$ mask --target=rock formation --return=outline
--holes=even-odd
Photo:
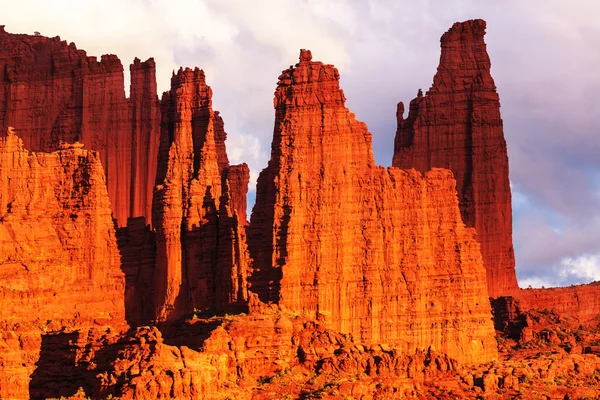
[[[58,37],[53,38],[7,33],[2,25],[0,32],[0,127],[3,133],[9,125],[15,127],[24,141],[25,147],[33,151],[54,151],[60,142],[81,142],[89,149],[98,150],[107,178],[108,191],[115,217],[120,226],[125,226],[128,217],[145,216],[149,222],[151,215],[152,190],[156,171],[160,118],[155,76],[155,65],[152,59],[145,62],[136,59],[131,66],[131,97],[127,100],[124,90],[123,66],[115,55],[104,55],[99,62],[95,57],[88,57],[85,51],[77,49],[73,43],[69,45]]]
[[[428,92],[423,96],[420,90],[417,97],[411,101],[408,118],[404,119],[404,105],[399,102],[397,116],[398,122],[393,161],[393,166],[405,169],[414,168],[422,172],[438,167],[451,169],[456,180],[462,218],[466,225],[476,229],[487,274],[488,289],[490,297],[516,294],[517,286],[512,238],[512,216],[507,153],[500,110],[499,98],[490,71],[491,65],[484,40],[486,23],[480,19],[456,24],[442,36],[440,63],[432,85]]]
[[[81,144],[63,145],[55,153],[30,153],[25,149],[21,140],[10,129],[8,135],[0,140],[0,283],[0,398],[27,398],[29,377],[33,371],[43,345],[42,333],[51,330],[84,329],[92,325],[106,325],[118,328],[124,324],[124,280],[117,246],[104,173],[97,153],[83,149]]]
[[[204,72],[198,69],[181,69],[172,79],[170,92],[165,93],[161,102],[162,118],[157,183],[154,198],[153,222],[156,229],[156,267],[155,271],[156,319],[162,320],[175,318],[193,310],[224,310],[231,306],[243,304],[246,298],[247,255],[245,241],[245,199],[249,177],[248,165],[229,166],[224,141],[226,136],[220,116],[212,110],[212,90],[206,85]]]
[[[345,97],[339,86],[339,73],[333,66],[311,61],[311,53],[302,49],[299,63],[281,73],[275,95],[275,127],[269,166],[259,175],[256,204],[253,210],[249,233],[249,247],[254,263],[250,289],[264,301],[273,301],[286,308],[326,322],[329,328],[351,334],[364,343],[386,343],[407,352],[430,346],[466,363],[488,361],[496,357],[496,347],[481,257],[473,229],[466,228],[460,218],[454,179],[448,170],[435,169],[422,176],[419,172],[379,167],[374,162],[370,135],[365,124],[356,120],[344,105]]]
[[[561,316],[573,318],[580,324],[588,324],[593,323],[595,326],[600,320],[600,282],[595,282],[590,284],[578,285],[561,288],[537,289],[521,289],[517,296],[523,309],[536,309],[540,310],[547,309],[554,311]]]
[[[21,399],[69,398],[180,399],[363,398],[516,398],[526,392],[530,397],[597,398],[600,345],[600,284],[555,289],[517,290],[512,253],[507,159],[498,100],[483,39],[485,22],[469,21],[455,26],[442,37],[442,58],[431,90],[413,100],[407,120],[399,104],[394,168],[375,166],[369,131],[346,107],[337,69],[313,60],[310,51],[301,50],[299,63],[282,72],[275,93],[275,124],[270,163],[260,176],[250,225],[246,218],[249,166],[229,164],[223,119],[212,107],[212,93],[201,70],[182,69],[172,77],[171,89],[157,101],[153,59],[131,64],[131,96],[124,97],[123,68],[116,56],[104,56],[100,62],[57,38],[8,34],[0,28],[0,121],[8,131],[0,139],[0,398]],[[494,326],[491,319],[488,286],[493,299]],[[29,153],[17,133],[36,151]]]
[[[528,325],[524,323],[525,317],[528,313],[537,312],[544,314],[552,313],[562,318],[572,321],[572,325],[579,327],[596,327],[600,321],[600,282],[594,282],[590,284],[576,285],[568,287],[537,289],[520,289],[515,297],[501,297],[492,302],[496,322],[497,330],[506,331],[508,326],[515,326],[515,330],[510,331],[513,336],[518,336],[523,328]]]
[[[211,399],[336,398],[424,398],[447,399],[486,397],[505,400],[521,397],[562,399],[567,398],[597,398],[600,393],[597,382],[600,359],[589,344],[597,342],[600,337],[598,331],[571,330],[569,326],[553,321],[555,331],[546,328],[540,329],[544,321],[535,322],[536,337],[526,343],[518,343],[503,335],[498,338],[503,357],[496,362],[466,366],[430,347],[409,355],[383,344],[367,346],[348,335],[329,329],[322,323],[316,322],[274,306],[250,305],[256,313],[179,321],[172,328],[140,327],[120,337],[96,330],[85,335],[71,335],[71,357],[43,359],[46,370],[34,376],[34,388],[46,383],[54,396],[80,393],[70,399],[117,397],[123,399]],[[46,339],[50,347],[59,349],[69,336],[54,335]],[[105,343],[102,347],[88,344],[98,342],[99,335]],[[56,371],[61,371],[62,386],[56,385],[58,378]]]

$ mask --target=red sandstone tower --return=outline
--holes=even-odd
[[[440,63],[432,86],[424,96],[420,90],[417,97],[411,101],[408,119],[403,119],[404,105],[399,102],[397,115],[398,123],[393,161],[393,166],[405,169],[413,168],[423,172],[438,167],[451,169],[455,176],[462,218],[466,225],[476,229],[487,274],[488,289],[490,297],[515,294],[518,289],[512,240],[512,217],[508,159],[500,110],[499,98],[490,70],[491,65],[484,40],[486,24],[484,20],[473,20],[456,24],[442,36]]]

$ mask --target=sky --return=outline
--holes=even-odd
[[[337,65],[348,108],[370,127],[377,164],[390,166],[396,125],[395,113],[397,101],[409,102],[420,88],[429,89],[439,61],[439,37],[456,22],[480,17],[487,21],[486,41],[492,64],[492,74],[499,92],[510,163],[517,275],[521,287],[562,286],[600,280],[600,83],[600,2],[585,0],[411,0],[182,0],[74,0],[0,0],[4,23],[8,32],[59,36],[96,56],[108,53],[118,55],[127,70],[134,57],[156,59],[159,91],[167,90],[172,70],[197,66],[204,69],[214,94],[213,107],[222,112],[228,137],[228,153],[232,163],[247,162],[251,169],[251,202],[254,197],[254,181],[267,162],[273,130],[273,94],[280,71],[297,62],[300,48],[312,49],[313,59]]]

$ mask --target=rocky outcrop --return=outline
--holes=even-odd
[[[460,218],[455,183],[450,171],[437,169],[422,175],[418,172],[378,167],[374,162],[370,135],[365,124],[356,120],[344,105],[344,94],[339,88],[339,73],[333,66],[311,61],[311,52],[303,50],[300,55],[300,62],[281,74],[275,94],[276,119],[269,166],[259,175],[256,202],[252,214],[249,232],[249,247],[254,263],[250,289],[264,301],[273,301],[288,309],[325,322],[333,330],[351,334],[364,343],[386,343],[409,353],[430,345],[464,363],[490,361],[497,355],[482,261],[473,230],[465,227]]]
[[[206,85],[204,72],[198,69],[181,69],[172,79],[170,92],[165,93],[162,100],[162,119],[157,184],[154,195],[153,223],[156,228],[156,267],[155,271],[156,319],[162,320],[175,318],[195,309],[221,311],[236,306],[243,306],[246,298],[247,253],[245,242],[245,199],[249,174],[247,165],[229,166],[225,150],[224,140],[226,136],[221,118],[212,109],[212,90]]]
[[[272,305],[251,304],[251,314],[178,321],[172,328],[141,327],[116,341],[104,334],[105,347],[83,346],[82,336],[73,341],[71,363],[68,358],[61,360],[62,368],[71,393],[84,381],[85,394],[93,398],[150,399],[190,399],[357,398],[389,399],[394,398],[425,398],[448,399],[485,397],[508,400],[516,397],[569,398],[598,397],[597,378],[600,358],[586,350],[581,355],[581,343],[598,341],[598,332],[576,330],[577,342],[564,348],[559,339],[568,335],[564,326],[559,327],[558,338],[540,339],[536,346],[518,344],[502,335],[498,339],[502,349],[501,359],[489,363],[466,366],[432,348],[417,350],[412,356],[384,344],[367,346],[357,341],[351,336],[328,329],[326,325],[286,311]],[[92,335],[88,334],[85,341],[94,343]],[[55,336],[51,342],[61,344]]]
[[[106,181],[114,215],[120,226],[125,226],[128,217],[144,216],[150,221],[153,183],[155,179],[160,120],[155,74],[155,65],[152,59],[145,62],[136,59],[130,68],[131,74],[130,99],[125,96],[123,67],[120,60],[114,55],[103,55],[100,61],[59,38],[10,34],[0,27],[0,128],[4,132],[9,125],[15,127],[27,148],[33,151],[55,151],[61,141],[72,143],[78,140],[89,149],[98,151],[107,177]]]
[[[320,324],[279,312],[230,317],[220,322],[205,339],[201,347],[174,346],[169,337],[155,328],[142,327],[111,347],[114,357],[108,365],[98,359],[97,380],[92,385],[95,398],[105,398],[112,395],[123,399],[166,399],[170,398],[219,399],[230,397],[242,399],[259,398],[303,398],[303,389],[318,392],[318,387],[332,381],[339,383],[358,376],[369,383],[355,389],[373,393],[378,383],[385,382],[395,386],[396,396],[407,393],[412,394],[420,384],[439,378],[439,374],[455,373],[460,366],[457,362],[432,350],[418,352],[413,356],[379,346],[367,347],[355,342],[351,337],[330,330]],[[188,321],[192,330],[195,325],[204,325],[206,321]],[[278,383],[277,377],[292,376],[285,384]]]
[[[491,65],[484,40],[486,23],[480,19],[456,24],[442,36],[440,63],[432,86],[424,96],[420,90],[417,97],[411,101],[408,117],[404,118],[404,105],[399,102],[397,115],[398,123],[394,149],[393,166],[405,169],[414,168],[422,172],[435,168],[449,168],[456,178],[461,214],[466,226],[475,228],[487,273],[489,296],[515,295],[518,288],[515,271],[514,251],[512,243],[512,216],[508,161],[498,94],[490,70]]]
[[[124,281],[107,192],[104,172],[97,153],[84,149],[82,144],[64,145],[55,153],[33,153],[25,150],[22,141],[10,130],[7,136],[0,139],[0,363],[0,398],[28,398],[28,383],[43,346],[41,334],[48,331],[82,329],[93,325],[117,328],[124,326]]]
[[[145,217],[146,221],[151,221],[153,192],[153,183],[156,178],[156,174],[160,134],[160,125],[161,117],[156,84],[155,61],[151,58],[143,63],[137,57],[130,66],[130,73],[131,79],[129,105],[131,133],[130,141],[131,151],[129,157],[124,158],[124,164],[130,167],[122,171],[128,173],[131,177],[131,184],[124,186],[130,190],[128,205],[129,209],[117,215],[117,219],[122,226],[122,214],[131,217]]]
[[[589,325],[596,325],[600,320],[600,282],[593,282],[595,283],[559,288],[535,289],[520,289],[517,296],[520,306],[524,310],[550,310],[563,317],[574,319],[578,324]]]

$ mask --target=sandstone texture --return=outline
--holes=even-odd
[[[122,326],[124,322],[124,281],[102,166],[97,152],[85,150],[81,144],[64,145],[55,153],[37,153],[26,151],[22,141],[11,130],[6,137],[0,139],[0,283],[0,366],[0,398],[27,398],[29,377],[34,370],[43,342],[40,334],[50,330],[69,330],[98,325]]]
[[[182,69],[173,74],[170,90],[157,100],[154,60],[132,63],[130,98],[124,96],[122,63],[114,56],[103,56],[101,62],[57,38],[0,33],[0,128],[6,124],[6,134],[0,135],[0,399],[24,399],[326,399],[571,399],[600,398],[600,283],[553,289],[517,289],[512,251],[510,195],[507,159],[498,99],[484,42],[485,22],[478,20],[455,24],[442,38],[442,56],[432,89],[413,100],[406,120],[400,103],[393,168],[375,166],[369,130],[346,107],[336,67],[313,61],[311,51],[301,50],[299,63],[282,72],[274,95],[275,123],[270,162],[259,176],[256,203],[248,223],[245,203],[250,176],[247,164],[229,165],[224,120],[212,107],[212,92],[201,69]]]
[[[120,226],[125,226],[128,217],[144,216],[150,221],[153,183],[155,178],[160,124],[160,111],[156,89],[155,66],[153,59],[143,62],[137,59],[130,67],[131,77],[130,98],[125,97],[123,66],[115,55],[105,55],[98,60],[57,37],[53,38],[8,33],[0,27],[0,130],[4,133],[9,126],[15,127],[28,150],[50,152],[56,150],[61,142],[81,142],[89,149],[98,151],[106,176],[106,181],[114,215]]]
[[[55,397],[59,394],[70,399],[92,398],[149,399],[295,399],[299,398],[430,399],[482,398],[491,399],[531,399],[596,398],[600,393],[597,388],[600,357],[588,350],[576,351],[577,344],[595,343],[600,337],[597,331],[574,330],[556,320],[552,321],[558,340],[541,329],[539,335],[524,343],[518,343],[501,333],[498,339],[501,345],[500,360],[467,367],[432,348],[417,351],[410,355],[384,345],[365,346],[352,337],[329,329],[322,323],[309,320],[272,305],[257,305],[253,299],[252,314],[178,321],[174,326],[140,327],[121,336],[97,329],[81,334],[52,334],[45,339],[50,349],[69,348],[68,357],[58,358],[49,353],[43,360],[47,372],[34,376],[34,389],[46,383]],[[56,386],[57,371],[61,371],[62,385]],[[541,317],[535,325],[536,329],[546,324]]]
[[[521,289],[518,293],[518,298],[521,306],[524,310],[533,309],[543,310],[548,309],[562,316],[574,319],[580,324],[589,325],[597,325],[600,321],[600,282],[595,282],[590,284],[570,286],[570,287],[542,289]]]
[[[258,294],[262,301],[272,301],[288,309],[324,322],[333,330],[352,334],[363,343],[385,343],[409,353],[431,346],[465,363],[489,361],[497,355],[482,261],[473,230],[465,227],[461,220],[454,180],[450,171],[437,169],[422,175],[418,172],[379,167],[374,163],[370,134],[365,124],[356,120],[346,107],[344,95],[339,86],[339,73],[333,66],[311,61],[311,52],[302,49],[299,63],[281,74],[275,94],[276,121],[270,162],[258,179],[256,204],[253,210],[249,232],[249,247],[254,264],[250,290]]]
[[[499,98],[490,70],[491,65],[484,40],[486,22],[481,20],[473,20],[456,24],[442,36],[440,62],[431,87],[424,96],[419,89],[419,95],[411,101],[408,116],[404,118],[404,105],[399,102],[397,115],[398,123],[394,149],[393,166],[405,169],[414,168],[422,172],[435,168],[448,168],[453,172],[456,182],[462,219],[467,226],[475,228],[487,274],[489,296],[494,298],[503,295],[515,295],[518,289],[515,271],[514,251],[512,241],[512,215],[508,160],[501,116]]]
[[[221,117],[212,108],[212,90],[206,83],[204,71],[197,69],[181,69],[172,77],[171,90],[164,94],[161,102],[162,116],[157,182],[154,196],[153,223],[156,228],[155,303],[154,318],[160,320],[173,319],[195,310],[223,310],[243,306],[247,297],[246,281],[248,261],[245,237],[246,214],[245,208],[249,171],[247,165],[230,166],[225,150],[225,134]]]

